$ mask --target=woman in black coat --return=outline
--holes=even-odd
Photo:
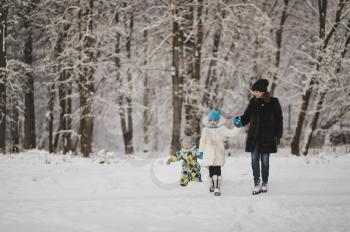
[[[253,95],[243,115],[235,118],[234,123],[238,128],[249,124],[249,128],[246,141],[246,146],[245,148],[246,152],[251,152],[251,162],[254,179],[254,188],[253,193],[254,195],[262,192],[267,192],[267,186],[269,174],[269,159],[270,153],[276,153],[279,142],[283,132],[283,119],[281,107],[278,99],[274,97],[271,97],[267,90],[269,82],[265,79],[260,79],[254,83],[252,87]],[[261,161],[261,166],[262,186],[260,183],[260,159]]]

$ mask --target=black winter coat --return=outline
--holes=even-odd
[[[274,97],[270,97],[267,93],[264,97],[260,98],[253,97],[250,101],[249,104],[244,113],[241,117],[242,123],[244,125],[250,124],[247,136],[246,143],[246,152],[252,152],[257,144],[258,150],[261,153],[276,153],[277,149],[276,138],[281,138],[283,131],[283,118],[282,113],[281,106],[278,99]]]

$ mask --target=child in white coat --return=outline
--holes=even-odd
[[[199,151],[204,152],[204,158],[202,166],[208,167],[209,171],[209,176],[210,192],[214,192],[214,196],[221,196],[220,187],[222,178],[221,175],[221,168],[225,163],[225,154],[224,141],[225,137],[233,137],[237,135],[240,129],[236,128],[230,129],[224,126],[225,120],[221,115],[221,111],[210,110],[207,117],[203,118],[203,123],[205,126],[202,130],[199,147]]]

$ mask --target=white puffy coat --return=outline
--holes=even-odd
[[[237,135],[240,129],[236,128],[230,129],[223,125],[225,123],[225,119],[221,118],[218,124],[218,128],[208,128],[209,123],[208,121],[208,117],[204,117],[202,121],[205,126],[202,130],[199,147],[199,151],[204,152],[204,158],[202,164],[204,166],[223,166],[225,163],[225,154],[224,141],[225,137],[233,137]]]

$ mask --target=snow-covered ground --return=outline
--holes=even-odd
[[[243,153],[229,157],[223,171],[224,180],[221,197],[215,197],[208,192],[207,183],[192,183],[186,188],[178,186],[180,164],[165,165],[166,156],[137,154],[134,159],[117,158],[101,165],[98,159],[86,159],[78,157],[52,155],[39,151],[32,151],[17,155],[0,155],[0,232],[80,232],[89,231],[110,232],[147,231],[202,231],[214,232],[245,231],[249,232],[258,231],[278,232],[295,231],[336,232],[349,231],[350,225],[350,154],[336,155],[324,154],[306,158],[302,157],[298,158],[284,153],[272,156],[270,162],[270,181],[268,194],[251,196],[252,181],[249,154]]]

